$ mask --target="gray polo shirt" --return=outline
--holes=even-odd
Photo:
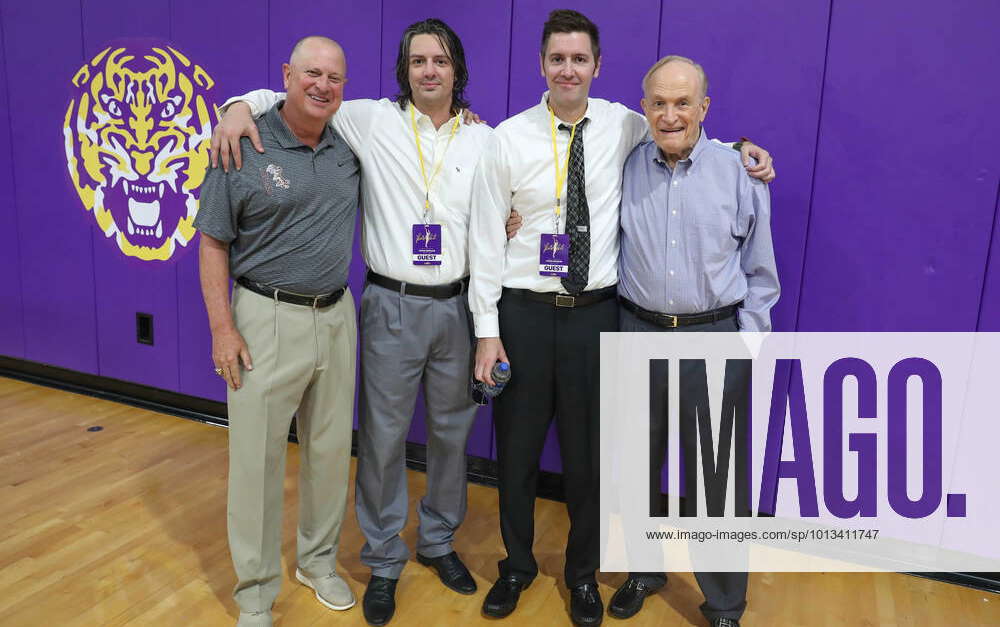
[[[295,137],[279,114],[280,103],[256,121],[265,152],[259,154],[246,137],[241,140],[243,168],[226,173],[222,168],[209,169],[200,190],[200,206],[194,224],[199,231],[230,244],[230,275],[234,278],[244,277],[267,286],[304,294],[320,294],[334,291],[346,285],[351,257],[355,221],[359,198],[360,165],[355,155],[339,135],[327,124],[315,151]]]

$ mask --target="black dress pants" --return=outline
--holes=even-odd
[[[706,600],[700,609],[709,620],[725,617],[738,620],[745,610],[748,576],[746,572],[696,572],[695,577]],[[654,516],[661,507],[661,471],[667,448],[666,420],[661,422],[653,421],[650,426],[650,447],[649,500],[650,514]],[[723,320],[717,322],[666,329],[640,319],[626,309],[621,308],[621,332],[737,332],[738,328],[734,318]],[[667,374],[654,372],[652,379],[661,383],[660,387],[651,390],[651,414],[666,416],[668,404],[667,393]],[[660,587],[666,583],[666,573],[631,573],[632,577],[638,579],[651,588]],[[698,556],[696,548],[692,554],[693,562],[697,568]],[[693,443],[684,443],[689,449],[694,455]],[[628,533],[627,537],[638,537],[639,531]],[[737,551],[746,551],[745,546],[741,546]]]
[[[583,307],[565,308],[529,300],[505,290],[499,304],[500,336],[511,364],[512,378],[496,401],[494,416],[498,461],[501,532],[508,556],[498,564],[501,577],[512,575],[528,583],[537,575],[538,567],[532,551],[534,536],[534,509],[540,458],[551,421],[555,418],[560,449],[566,501],[570,522],[564,575],[567,587],[594,582],[599,560],[599,356],[600,332],[618,330],[618,305],[614,298]]]

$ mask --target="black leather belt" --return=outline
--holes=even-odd
[[[328,294],[314,295],[305,295],[269,287],[252,281],[244,277],[238,277],[237,283],[248,290],[269,298],[275,298],[281,302],[318,308],[328,307],[338,302],[345,292],[346,287]]]
[[[576,295],[561,294],[553,292],[536,292],[531,290],[514,288],[503,288],[503,296],[514,296],[559,307],[573,308],[586,306],[616,297],[617,291],[617,285],[584,292]]]
[[[640,319],[665,328],[671,328],[716,322],[732,317],[743,303],[742,301],[728,306],[705,312],[694,314],[666,314],[647,310],[624,298],[620,298],[621,305]]]
[[[465,277],[452,283],[441,285],[425,285],[401,282],[369,271],[367,277],[368,282],[404,295],[410,295],[430,297],[437,299],[448,299],[466,292],[468,288],[469,277]]]

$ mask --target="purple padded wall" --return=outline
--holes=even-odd
[[[823,330],[972,330],[1000,331],[1000,232],[998,194],[1000,167],[992,154],[1000,100],[991,64],[1000,54],[1000,42],[989,27],[1000,19],[1000,6],[975,0],[959,0],[932,14],[913,10],[912,3],[851,0],[794,5],[788,0],[754,0],[743,4],[706,0],[694,7],[656,0],[611,4],[589,0],[574,5],[602,28],[603,66],[591,93],[638,109],[641,76],[660,54],[681,53],[705,64],[714,101],[706,126],[710,135],[728,140],[746,134],[775,155],[780,179],[772,188],[775,239],[784,294],[774,314],[776,329]],[[565,5],[527,0],[476,5],[440,0],[417,6],[394,0],[363,4],[325,0],[288,10],[277,4],[175,0],[162,6],[113,1],[75,5],[43,0],[0,4],[0,86],[0,221],[0,266],[7,269],[9,290],[0,303],[0,353],[223,401],[225,388],[211,373],[210,338],[198,283],[196,239],[167,263],[129,260],[95,228],[67,177],[61,128],[76,70],[112,39],[152,36],[171,41],[216,80],[216,100],[263,85],[281,89],[280,68],[295,40],[307,34],[328,34],[344,44],[349,64],[348,97],[392,96],[396,90],[392,69],[400,32],[408,23],[435,15],[449,22],[464,40],[472,78],[468,91],[474,110],[493,124],[538,102],[545,85],[537,64],[541,27],[549,10]],[[135,343],[135,311],[155,314],[155,347]],[[485,456],[490,449],[490,424],[484,412],[473,431],[469,452]],[[39,96],[37,70],[64,78],[54,97]],[[363,261],[357,252],[350,273],[356,298],[363,284]],[[559,470],[558,447],[550,436],[542,468]],[[410,439],[424,441],[423,423],[417,418]]]
[[[4,276],[7,287],[0,301],[0,354],[23,358],[24,354],[24,343],[20,277],[20,258],[17,226],[17,212],[15,204],[12,163],[13,155],[10,132],[10,118],[7,93],[7,73],[5,63],[0,63],[0,225],[0,268],[4,268]],[[4,50],[3,22],[0,14],[0,50]]]
[[[93,234],[99,375],[171,390],[178,390],[177,276],[176,258],[165,262],[140,262],[123,255],[115,241],[94,228]],[[168,6],[164,4],[141,4],[120,0],[83,4],[83,47],[85,58],[89,60],[115,40],[125,36],[129,38],[151,38],[171,42]],[[153,316],[154,346],[136,342],[136,312],[148,313]],[[187,251],[180,249],[174,255],[181,256]]]
[[[495,124],[506,117],[507,69],[509,54],[510,7],[505,1],[478,6],[474,13],[464,11],[466,4],[455,0],[435,0],[429,3],[415,4],[398,0],[384,0],[382,31],[382,54],[380,78],[382,96],[391,98],[399,91],[395,76],[395,64],[400,38],[405,28],[414,22],[431,17],[436,17],[446,22],[462,40],[470,79],[466,94],[472,109],[484,119]],[[492,447],[491,413],[488,407],[480,410],[469,438],[468,453],[488,458]],[[415,442],[426,442],[427,437],[424,419],[423,394],[420,394],[408,439]]]
[[[785,0],[758,0],[736,4],[725,0],[704,0],[695,11],[684,9],[684,5],[664,0],[659,56],[676,53],[693,59],[703,65],[709,81],[711,104],[705,125],[708,135],[729,142],[746,135],[770,151],[775,158],[778,178],[772,186],[772,232],[782,291],[779,302],[771,314],[775,331],[789,331],[794,329],[811,191],[830,2],[801,3],[791,12]]]
[[[1000,5],[970,0],[951,2],[944,11],[923,11],[902,0],[874,3],[861,0],[839,0],[833,5],[812,214],[808,236],[798,329],[805,331],[970,331],[975,329],[995,208],[998,170],[995,139],[1000,136],[995,61],[1000,55],[995,26],[1000,15]]]
[[[992,236],[992,244],[987,268],[983,293],[983,299],[980,306],[979,319],[977,331],[986,332],[1000,332],[1000,184],[998,184],[997,198],[994,213],[994,218]]]
[[[292,11],[278,3],[270,3],[268,47],[267,87],[282,91],[281,64],[286,62],[294,44],[303,37],[310,35],[323,35],[334,39],[344,47],[348,66],[348,82],[345,88],[345,98],[379,98],[379,42],[381,2],[355,3],[322,0],[298,5]]]
[[[71,80],[83,62],[80,16],[78,10],[67,11],[64,2],[44,0],[36,2],[6,2],[0,5],[4,27],[4,56],[7,72],[11,141],[17,151],[13,160],[14,197],[18,213],[17,235],[20,246],[20,271],[24,326],[24,358],[88,373],[98,373],[95,309],[92,227],[93,217],[83,210],[67,174],[62,127],[71,92]],[[55,81],[48,89],[40,89],[39,67]]]
[[[199,0],[173,0],[170,4],[171,40],[216,81],[213,91],[218,106],[230,95],[265,85],[267,54],[263,46],[247,44],[246,33],[265,33],[267,25],[266,7],[260,3],[250,3],[229,0],[206,3]],[[211,336],[201,294],[198,270],[198,246],[201,236],[196,236],[177,260],[177,303],[179,392],[225,402],[226,394],[224,382],[214,374],[211,356]],[[228,24],[229,28],[219,28],[219,24]],[[199,19],[189,19],[194,14]]]

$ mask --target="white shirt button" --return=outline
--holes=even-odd
[[[674,304],[674,300],[672,299],[671,298],[668,302],[668,304],[672,305]]]
[[[677,209],[673,209],[671,212],[672,215],[676,215],[677,213]]]
[[[678,186],[679,182],[676,180],[675,179],[672,183],[673,186]]]
[[[671,240],[671,246],[676,246],[676,240]]]
[[[674,276],[674,274],[675,274],[673,270],[669,270],[668,273],[670,276]]]

